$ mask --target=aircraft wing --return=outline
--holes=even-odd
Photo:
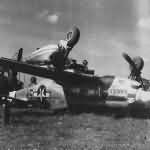
[[[42,77],[52,79],[61,84],[68,82],[69,83],[73,83],[88,82],[86,81],[90,82],[90,81],[92,82],[99,79],[97,76],[84,74],[83,73],[79,73],[64,71],[59,72],[47,67],[48,68],[41,67],[37,65],[32,65],[25,62],[19,62],[15,60],[10,59],[1,57],[0,60],[0,65],[1,65],[6,69],[10,69],[8,68],[15,70],[16,72],[20,72]]]

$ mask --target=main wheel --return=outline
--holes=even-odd
[[[79,40],[80,36],[80,32],[79,27],[78,29],[75,25],[72,30],[67,33],[67,37],[68,45],[69,47],[73,47]]]

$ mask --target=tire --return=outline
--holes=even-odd
[[[80,36],[80,32],[79,27],[78,29],[75,25],[72,30],[67,33],[67,39],[69,48],[70,47],[74,47],[74,45],[76,45],[79,40]]]

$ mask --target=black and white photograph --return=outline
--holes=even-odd
[[[150,149],[150,45],[150,0],[0,0],[0,150],[146,150]]]

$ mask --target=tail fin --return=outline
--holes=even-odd
[[[20,48],[15,54],[13,57],[13,59],[18,60],[16,61],[21,61],[22,60],[23,52],[23,48]]]

